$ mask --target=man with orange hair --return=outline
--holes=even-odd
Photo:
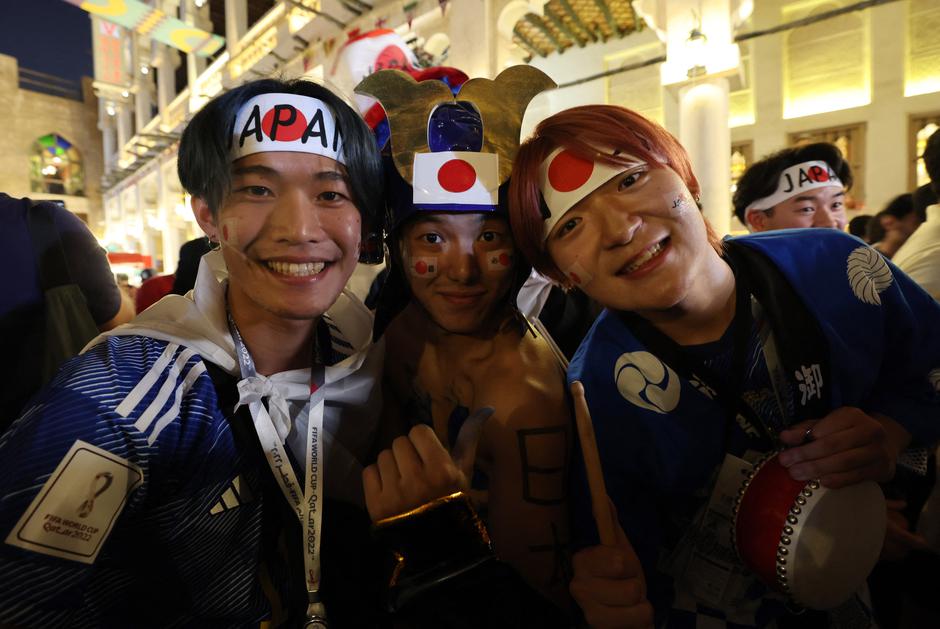
[[[779,557],[776,574],[764,585],[740,558],[730,532],[735,498],[743,489],[742,480],[780,447],[781,477],[827,489],[851,486],[889,479],[906,446],[929,444],[940,438],[940,335],[940,306],[868,246],[834,229],[768,232],[719,242],[697,206],[698,186],[685,151],[667,131],[626,108],[598,105],[570,109],[542,121],[519,150],[510,187],[512,226],[518,242],[538,271],[582,291],[605,307],[570,364],[567,379],[582,381],[594,423],[604,479],[624,534],[608,545],[596,545],[584,479],[574,483],[575,538],[588,547],[575,554],[572,592],[592,625],[642,627],[655,623],[676,626],[815,626],[829,621],[826,613],[792,614],[782,593],[774,592],[794,569],[787,529],[767,527],[771,565]],[[853,594],[877,559],[877,544],[869,544],[852,557],[855,573],[824,584],[826,588],[849,587],[838,594],[842,605],[832,614],[863,626],[871,621],[866,602]],[[846,524],[881,540],[877,517],[884,517],[883,506],[869,519]],[[811,186],[833,176],[821,165],[803,183],[812,191],[834,186]],[[582,475],[582,465],[574,463],[572,473]],[[595,495],[595,510],[605,511]]]

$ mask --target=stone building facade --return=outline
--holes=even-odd
[[[0,135],[0,190],[12,196],[61,200],[71,210],[85,220],[97,236],[104,234],[104,218],[101,184],[103,169],[102,136],[98,126],[98,103],[89,77],[82,80],[82,102],[20,88],[20,70],[16,58],[0,54],[0,114],[3,118],[3,131]]]

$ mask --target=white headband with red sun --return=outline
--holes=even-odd
[[[327,104],[318,99],[297,94],[267,93],[250,98],[240,109],[235,119],[231,157],[232,161],[258,152],[303,152],[325,156],[345,164],[341,137],[332,112]]]
[[[540,166],[539,186],[550,214],[544,222],[543,238],[547,238],[553,227],[570,208],[616,175],[643,161],[630,157],[632,163],[622,164],[611,164],[600,161],[592,161],[584,159],[567,149],[559,148],[550,153]]]
[[[753,201],[745,208],[745,214],[755,211],[767,210],[788,199],[810,190],[825,187],[832,187],[843,188],[842,182],[826,161],[814,160],[794,165],[786,169],[781,173],[776,191],[771,195]]]

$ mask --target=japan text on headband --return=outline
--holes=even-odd
[[[788,199],[810,190],[825,187],[834,187],[843,188],[843,184],[837,175],[825,161],[815,160],[794,165],[786,169],[781,173],[776,190],[773,194],[753,201],[745,208],[745,214],[755,211],[767,210]]]
[[[333,113],[327,104],[318,99],[302,95],[278,93],[267,93],[253,97],[242,106],[235,119],[231,152],[232,161],[258,152],[303,152],[325,156],[345,165],[342,141]]]
[[[557,148],[541,163],[539,175],[539,186],[550,214],[544,222],[543,238],[547,238],[555,224],[573,206],[616,175],[645,162],[632,156],[623,155],[631,161],[623,164],[613,164],[602,161],[592,161],[584,159],[568,149]],[[617,156],[620,151],[613,151],[612,155]]]

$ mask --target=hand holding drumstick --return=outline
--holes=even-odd
[[[574,577],[570,585],[571,594],[581,608],[589,625],[598,628],[647,628],[653,626],[653,609],[646,597],[646,585],[642,567],[636,554],[618,522],[613,504],[607,495],[590,416],[582,384],[576,381],[570,386],[574,400],[576,421],[591,494],[593,511],[600,539],[600,545],[583,549],[573,556]]]

